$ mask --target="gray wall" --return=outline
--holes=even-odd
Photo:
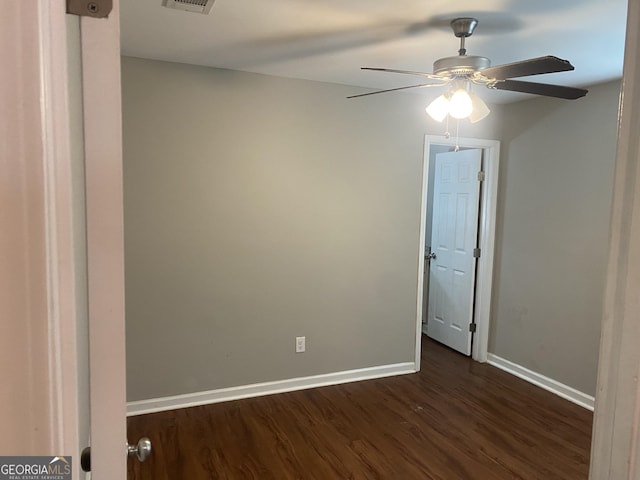
[[[403,362],[412,362],[415,339],[420,197],[424,133],[442,134],[442,125],[427,122],[424,97],[408,94],[386,95],[347,101],[345,96],[362,91],[351,87],[129,58],[123,58],[123,90],[126,287],[128,394],[129,401]],[[480,137],[497,138],[496,115],[474,131]],[[307,353],[294,354],[294,336],[307,336]],[[460,136],[471,136],[471,132],[462,130]]]
[[[589,394],[595,394],[595,389],[608,238],[616,139],[619,81],[591,88],[587,97],[573,102],[539,99],[508,105],[504,111],[504,129],[502,134],[500,183],[495,280],[492,307],[492,324],[489,351],[495,354]]]
[[[361,90],[351,87],[129,58],[123,58],[128,395],[130,401],[403,362],[413,362],[420,191],[424,134],[442,134],[443,127],[428,120],[423,109],[428,100],[418,95],[394,94],[347,101],[343,97]],[[619,82],[594,87],[586,98],[573,103],[541,98],[493,109],[487,120],[461,129],[460,136],[501,139],[502,149],[495,278],[489,351],[590,394],[594,394],[613,167]],[[294,354],[294,336],[307,336],[307,354]]]

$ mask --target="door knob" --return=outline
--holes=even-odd
[[[437,258],[436,253],[432,252],[430,253],[425,255],[425,259],[428,260],[435,259]]]
[[[147,437],[144,437],[139,440],[137,444],[133,445],[127,444],[127,453],[129,457],[136,456],[140,462],[144,462],[150,455],[152,451],[152,447],[151,442]]]
[[[151,441],[147,438],[143,436],[136,445],[132,445],[126,444],[128,458],[135,455],[139,460],[140,462],[144,462],[148,458],[152,451]],[[84,472],[91,472],[91,447],[86,447],[81,454],[81,467]]]

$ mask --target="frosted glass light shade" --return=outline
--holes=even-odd
[[[479,97],[473,94],[470,94],[472,105],[472,111],[469,117],[470,123],[475,123],[485,118],[490,112],[490,110],[484,101]]]
[[[433,119],[441,123],[449,113],[449,107],[450,101],[443,95],[441,95],[438,97],[427,106],[426,111]]]
[[[463,119],[469,117],[472,112],[473,108],[471,97],[469,95],[466,90],[460,89],[454,92],[449,103],[449,115],[454,118],[459,119]]]
[[[458,89],[452,93],[448,93],[441,95],[434,100],[427,106],[426,111],[434,120],[441,122],[449,115],[454,118],[459,119],[469,118],[471,123],[475,123],[485,118],[490,112],[490,110],[484,101],[479,97],[464,89]]]

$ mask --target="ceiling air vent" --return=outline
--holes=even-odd
[[[213,6],[214,0],[165,0],[164,5],[169,8],[204,14],[208,14]]]

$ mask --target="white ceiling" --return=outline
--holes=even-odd
[[[621,77],[622,70],[627,0],[268,0],[216,0],[209,15],[186,12],[162,7],[162,0],[121,0],[122,54],[131,56],[238,70],[280,76],[352,85],[354,94],[366,92],[365,87],[384,89],[421,83],[418,77],[359,70],[361,66],[380,67],[431,72],[434,59],[457,54],[458,42],[447,23],[455,17],[474,16],[480,21],[475,33],[467,42],[468,55],[488,56],[495,65],[546,55],[554,55],[571,61],[576,71],[539,76],[527,80],[583,87]],[[490,103],[527,99],[529,95],[487,91],[482,94]]]

